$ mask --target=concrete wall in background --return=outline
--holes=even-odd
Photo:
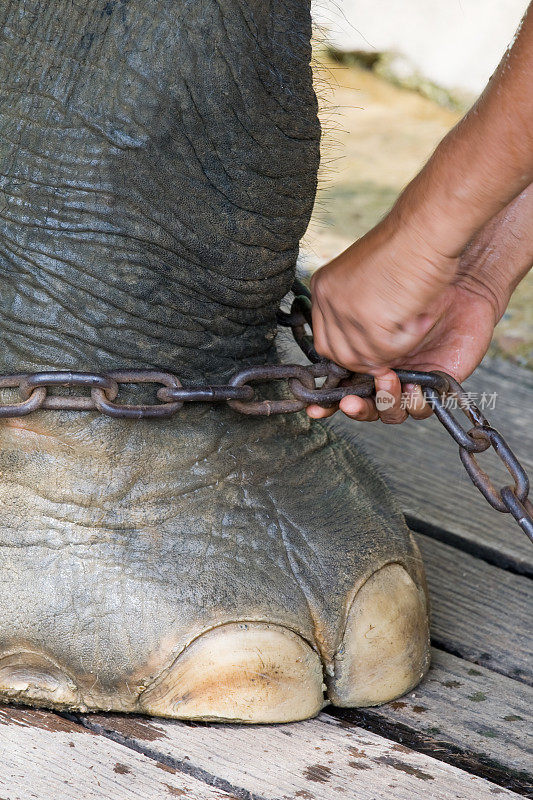
[[[447,89],[479,94],[483,88],[510,42],[528,4],[528,0],[313,0],[314,19],[324,31],[328,42],[343,51],[394,52],[401,56],[398,69],[412,69],[437,84]]]

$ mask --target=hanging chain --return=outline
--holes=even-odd
[[[312,404],[328,407],[335,406],[344,396],[372,397],[375,392],[374,378],[369,375],[355,374],[318,355],[313,345],[310,292],[301,281],[295,280],[292,289],[295,296],[289,312],[278,310],[278,324],[291,328],[294,339],[311,363],[306,365],[290,364],[274,364],[246,367],[235,373],[226,385],[192,385],[184,387],[176,375],[158,370],[128,369],[112,370],[105,373],[57,371],[0,375],[0,389],[18,389],[20,398],[17,402],[0,404],[0,418],[21,417],[38,410],[97,411],[114,418],[131,419],[164,419],[172,416],[187,403],[226,403],[237,412],[255,417],[298,412]],[[473,483],[496,510],[512,515],[533,543],[533,505],[528,498],[529,482],[527,474],[503,437],[488,421],[456,380],[443,372],[425,372],[395,369],[401,384],[414,384],[421,387],[436,416],[459,446],[460,458]],[[491,446],[509,472],[514,484],[497,489],[474,455],[484,452]],[[131,405],[118,400],[120,386],[125,384],[160,384],[156,394],[158,403]],[[252,383],[268,383],[284,380],[292,397],[272,400],[258,398]],[[468,431],[447,409],[446,396],[456,396],[460,408],[472,424]],[[49,390],[58,387],[89,389],[89,394],[81,395],[50,394]]]

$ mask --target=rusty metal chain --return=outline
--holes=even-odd
[[[345,396],[371,397],[375,391],[373,376],[352,373],[331,361],[321,358],[314,349],[312,333],[310,292],[301,281],[295,280],[292,289],[294,296],[290,311],[278,310],[278,324],[291,328],[294,339],[311,363],[306,365],[290,364],[274,364],[246,367],[235,373],[227,385],[193,385],[184,387],[176,375],[158,370],[128,369],[113,370],[103,373],[56,371],[0,375],[0,389],[18,389],[20,399],[15,402],[0,404],[0,418],[21,417],[38,410],[97,411],[114,418],[133,419],[164,419],[172,416],[187,403],[226,403],[237,412],[255,417],[298,412],[313,403],[327,408],[335,405]],[[533,543],[533,505],[528,498],[529,482],[526,472],[500,433],[493,428],[459,383],[446,373],[403,370],[395,370],[402,384],[415,384],[421,387],[436,416],[459,446],[460,458],[473,483],[496,510],[512,515]],[[514,483],[498,489],[473,455],[486,451],[491,446],[509,472]],[[160,384],[156,394],[158,403],[134,405],[118,401],[120,387],[124,384]],[[258,399],[252,383],[268,383],[285,380],[292,397],[279,399]],[[467,431],[446,407],[445,397],[455,394],[461,408],[473,426]],[[90,393],[83,395],[50,394],[49,390],[57,387],[89,389]]]

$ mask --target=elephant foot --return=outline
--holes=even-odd
[[[126,711],[185,719],[251,722],[286,722],[313,716],[328,702],[342,706],[374,706],[402,695],[418,683],[428,666],[428,624],[425,585],[419,553],[386,488],[360,453],[330,431],[300,415],[281,419],[245,420],[227,409],[189,409],[169,422],[131,423],[83,414],[42,414],[0,428],[0,499],[4,509],[0,553],[5,577],[0,588],[0,699],[53,708]]]

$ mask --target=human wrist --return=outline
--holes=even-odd
[[[510,266],[505,253],[495,246],[491,254],[491,258],[487,259],[481,266],[461,275],[458,281],[464,285],[469,285],[489,303],[493,309],[495,325],[499,322],[506,310],[512,295],[520,282],[532,267],[532,259],[527,264],[522,261],[515,261]]]
[[[516,287],[533,266],[533,231],[530,226],[533,215],[533,183],[508,204],[501,212],[493,217],[473,238],[465,249],[460,259],[458,279],[461,283],[475,285],[491,303],[495,311],[495,323],[501,318]]]

